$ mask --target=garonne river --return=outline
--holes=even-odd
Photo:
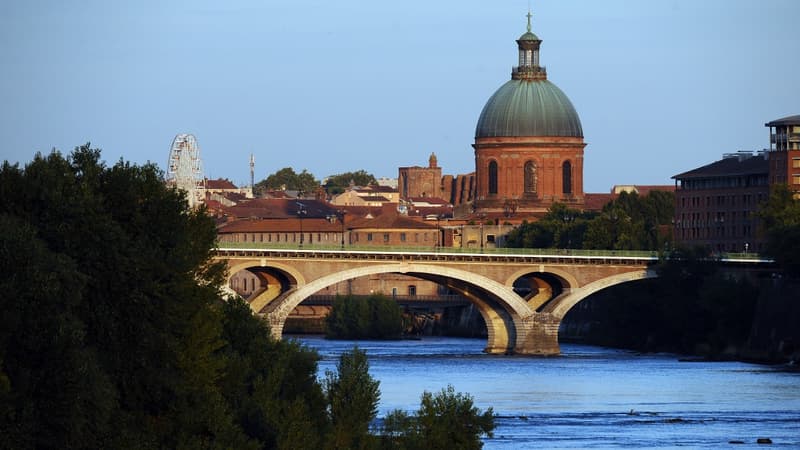
[[[482,354],[485,340],[427,337],[420,340],[386,341],[329,341],[320,336],[294,336],[301,342],[320,353],[319,376],[323,378],[325,370],[334,370],[340,353],[357,345],[368,353],[371,375],[380,382],[379,418],[394,409],[416,411],[423,390],[437,392],[450,384],[459,392],[471,394],[480,409],[493,408],[497,417],[494,438],[484,438],[485,449],[514,448],[717,448],[739,444],[735,448],[762,447],[756,440],[769,439],[772,447],[800,448],[800,372],[786,366],[770,366],[736,362],[684,361],[680,356],[668,354],[640,354],[622,350],[562,343],[562,356],[544,358]]]

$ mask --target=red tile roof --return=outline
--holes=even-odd
[[[224,179],[206,179],[205,181],[206,185],[206,189],[212,190],[217,189],[238,189],[238,187],[233,184],[230,180]]]
[[[301,228],[300,218],[284,218],[282,219],[241,219],[226,223],[218,228],[218,234],[241,233],[258,233],[281,232],[299,232]],[[302,230],[305,232],[341,232],[341,222],[320,218],[309,218],[307,219],[302,219]]]

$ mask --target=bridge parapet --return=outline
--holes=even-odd
[[[307,249],[235,248],[224,247],[216,249],[217,258],[258,258],[321,259],[341,259],[365,261],[377,261],[452,262],[501,263],[552,264],[564,264],[635,265],[648,265],[657,262],[659,257],[648,252],[639,255],[619,252],[584,254],[571,251],[560,254],[548,253],[482,253],[427,251],[423,250],[414,251],[410,250],[397,251],[385,250],[343,250]]]

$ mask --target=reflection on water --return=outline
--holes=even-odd
[[[567,448],[718,447],[736,439],[752,445],[758,437],[771,437],[774,446],[800,447],[800,373],[783,371],[779,368],[735,362],[681,362],[673,355],[640,355],[625,351],[596,347],[564,344],[561,356],[540,358],[483,354],[484,340],[430,337],[417,341],[328,341],[320,337],[303,336],[298,339],[321,353],[320,375],[327,369],[334,370],[338,355],[356,344],[368,353],[371,375],[381,382],[380,416],[393,409],[417,410],[422,391],[437,391],[451,383],[457,391],[471,394],[479,408],[493,407],[498,416],[494,439],[485,439],[485,448]]]

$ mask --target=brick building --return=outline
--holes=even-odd
[[[400,197],[405,200],[411,197],[422,197],[445,198],[442,182],[442,170],[438,165],[436,156],[432,153],[429,158],[429,163],[427,167],[414,166],[406,167],[400,167],[398,171],[398,188],[400,192]]]
[[[760,203],[768,197],[769,193],[767,153],[738,152],[733,154],[727,154],[723,159],[699,168],[673,176],[676,181],[675,200],[674,236],[676,243],[688,246],[701,246],[715,252],[756,252],[762,250],[763,242],[759,237],[757,212]]]
[[[770,129],[769,174],[769,184],[785,184],[795,192],[800,192],[800,115],[794,115],[769,122],[764,125]]]

